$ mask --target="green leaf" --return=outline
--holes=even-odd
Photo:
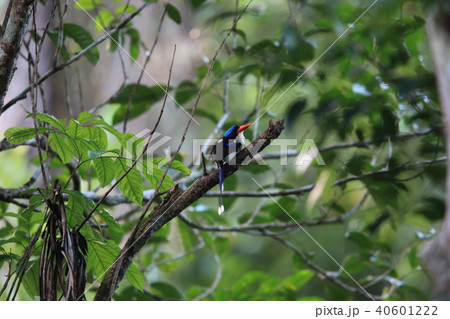
[[[156,243],[164,243],[168,242],[168,238],[170,229],[170,223],[167,223],[156,232],[151,239],[151,243],[155,244]]]
[[[183,104],[187,102],[194,97],[197,96],[199,89],[192,81],[182,81],[178,86],[175,93],[175,100],[176,100],[178,104]]]
[[[183,299],[183,297],[181,293],[177,288],[170,284],[165,282],[155,282],[151,284],[150,289],[152,292],[164,298],[178,300]]]
[[[229,250],[230,242],[231,241],[227,238],[221,237],[216,237],[214,241],[214,246],[219,256],[223,257]]]
[[[412,268],[415,269],[420,266],[420,260],[418,256],[417,249],[418,251],[417,246],[416,247],[412,247],[411,249],[407,254],[408,260]]]
[[[443,219],[445,215],[445,198],[441,198],[433,196],[428,196],[419,201],[418,206],[417,213],[421,214],[425,217],[432,221],[438,221]]]
[[[144,148],[146,144],[146,139],[142,137],[138,137],[136,136],[132,133],[125,133],[121,142],[121,144],[125,146],[126,150],[130,153],[130,155],[134,158],[138,157],[144,150]]]
[[[11,144],[16,144],[24,142],[29,140],[35,138],[35,130],[34,128],[26,127],[12,127],[8,129],[7,129],[4,134],[7,141]],[[42,127],[38,127],[38,134],[42,134],[50,130],[49,128]]]
[[[117,244],[110,240],[105,243],[97,241],[88,241],[88,264],[89,266],[97,277],[99,282],[101,282],[106,272],[111,266],[121,251]],[[140,272],[135,263],[132,263],[128,269],[126,273],[126,277],[129,282],[137,289],[142,291],[145,283],[145,279],[144,275]]]
[[[356,176],[359,175],[363,174],[364,172],[372,170],[372,167],[369,162],[369,158],[365,155],[355,154],[345,165],[346,170],[351,174]]]
[[[64,43],[59,43],[60,39],[60,31],[58,30],[48,30],[47,34],[50,39],[56,48],[59,45],[61,45],[59,53],[59,56],[65,61],[69,60],[70,59],[70,55],[68,50]],[[62,39],[62,42],[64,42],[64,39]]]
[[[124,13],[132,13],[136,11],[137,9],[134,5],[127,3],[129,4],[123,4],[118,7],[117,8],[115,12],[118,15]]]
[[[236,190],[238,186],[238,179],[236,174],[227,177],[224,182],[224,189],[229,191]],[[224,198],[223,199],[223,204],[225,208],[226,209],[230,209],[234,203],[238,199],[235,197],[226,197]]]
[[[59,133],[51,132],[49,135],[49,144],[52,149],[58,154],[61,160],[64,164],[66,164],[70,162],[72,158],[71,146],[67,141],[64,135]]]
[[[313,271],[307,269],[299,271],[296,273],[286,278],[282,281],[282,286],[295,291],[297,290],[306,284],[314,275],[314,271]]]
[[[123,32],[117,32],[113,34],[112,34],[109,39],[108,41],[109,41],[108,47],[109,47],[108,51],[112,53],[113,52],[114,52],[118,49],[119,45],[122,46],[123,46],[124,38]]]
[[[164,174],[164,170],[159,167],[158,165],[154,164],[152,160],[148,160],[150,161],[143,161],[142,164],[143,166],[142,171],[151,185],[155,190],[157,186],[158,186],[159,182]],[[168,174],[167,174],[164,179],[159,190],[159,191],[163,191],[168,189],[171,188],[174,184],[172,180]]]
[[[88,157],[93,160],[106,153],[110,151],[107,150],[89,150],[88,153]]]
[[[171,19],[178,24],[180,24],[182,20],[181,17],[180,13],[176,7],[169,3],[168,2],[165,6],[169,17]]]
[[[24,217],[20,214],[12,212],[3,212],[5,213],[0,213],[0,219],[4,217],[12,217],[18,219],[20,219],[26,222],[26,218],[25,220]]]
[[[116,220],[104,209],[100,209],[98,212],[99,216],[100,216],[112,231],[119,233],[123,233],[123,230],[120,224],[118,224]]]
[[[64,35],[71,38],[78,44],[81,49],[84,49],[94,42],[94,40],[90,34],[85,29],[78,25],[70,23],[67,23],[63,25]],[[88,61],[94,65],[98,62],[100,57],[98,47],[94,47],[86,52],[85,56],[88,60]]]
[[[282,197],[276,200],[276,203],[270,203],[262,207],[262,211],[269,211],[273,219],[279,220],[285,222],[292,222],[291,216],[295,218],[297,217],[294,208],[297,202],[297,200],[291,197]],[[286,214],[284,210],[290,214]],[[283,207],[283,210],[280,207]]]
[[[149,102],[154,103],[161,99],[164,95],[166,87],[161,85],[161,87],[157,85],[155,86],[149,87],[145,85],[132,83],[124,87],[119,94],[111,99],[108,103],[128,104],[129,98],[133,94],[132,99],[132,103],[140,103]]]
[[[0,202],[0,213],[2,213],[6,211],[9,205],[8,203],[1,201]]]
[[[139,32],[135,29],[131,28],[126,31],[126,34],[130,37],[129,48],[129,52],[131,59],[132,62],[134,63],[137,58],[138,58],[140,49],[140,42],[141,44],[140,36]]]
[[[116,129],[111,125],[104,120],[102,119],[98,119],[92,121],[91,125],[95,125],[99,126],[106,131],[110,133],[116,137],[118,141],[122,143],[123,135],[125,134],[123,134]]]
[[[188,1],[192,8],[194,9],[198,9],[206,0],[190,0]]]
[[[45,122],[62,131],[65,131],[66,121],[65,119],[58,119],[51,115],[43,113],[36,113],[36,118],[41,121]],[[31,114],[26,117],[30,117],[33,115]]]
[[[39,261],[35,260],[32,265],[30,269],[26,272],[23,278],[23,286],[28,295],[32,298],[36,297],[40,295],[39,282]]]
[[[235,31],[237,35],[238,35],[246,42],[247,42],[247,38],[246,34],[243,30],[239,29],[236,29]]]
[[[252,162],[248,164],[241,166],[241,170],[249,172],[253,174],[261,174],[266,172],[270,169],[268,165],[263,165],[256,162]]]
[[[304,37],[298,32],[297,28],[289,24],[285,29],[282,36],[282,44],[285,49],[287,53],[287,57],[292,64],[298,65],[302,62],[313,59],[315,51],[315,43]]]
[[[82,124],[94,118],[102,118],[99,115],[93,114],[86,111],[82,111],[77,118],[77,121],[81,124]]]
[[[373,247],[373,245],[372,241],[369,237],[362,233],[358,232],[349,232],[351,233],[347,234],[347,238],[357,244],[360,248],[365,249],[369,249]]]
[[[142,204],[143,196],[143,182],[140,173],[134,166],[124,177],[119,183],[118,186],[125,196],[131,200],[139,206],[143,205]],[[131,163],[127,163],[127,160],[122,158],[117,158],[114,163],[115,169],[115,176],[118,180],[127,170],[131,165]]]
[[[295,122],[305,109],[307,105],[307,100],[304,98],[300,98],[300,99],[296,101],[289,106],[288,106],[285,118],[286,120],[286,125],[287,129],[291,130],[291,129],[295,128]]]
[[[91,145],[95,146],[96,149],[101,150],[107,149],[108,145],[108,141],[107,136],[105,132],[102,128],[90,126],[85,126],[87,127],[82,127],[81,137],[85,140],[91,142]]]
[[[83,213],[88,209],[90,210],[94,206],[92,201],[84,196],[83,194],[77,191],[69,190],[64,190],[64,193],[68,193],[68,201],[66,207],[68,212],[67,215],[67,219],[70,226],[78,225],[83,222],[84,218]]]
[[[106,29],[113,20],[114,18],[114,14],[110,10],[104,9],[102,11],[101,9],[95,18],[95,27],[97,31],[100,31]]]
[[[141,85],[134,84],[130,84],[123,88],[123,89],[117,96],[112,98],[108,103],[116,103],[121,105],[116,111],[113,117],[113,125],[122,122],[125,116],[128,106],[129,99],[131,98],[131,106],[128,118],[128,120],[135,118],[140,115],[147,111],[153,104],[160,100],[164,96],[165,92],[165,86],[156,86],[150,87],[140,84]]]
[[[218,120],[216,116],[211,112],[209,112],[205,110],[201,109],[197,109],[195,112],[195,116],[198,116],[203,117],[210,120],[215,124],[219,121]],[[185,110],[188,112],[190,112],[190,110]]]
[[[67,135],[72,139],[77,139],[81,138],[82,134],[82,127],[79,122],[73,119],[70,119],[69,124],[66,130]]]
[[[169,168],[174,169],[186,175],[190,175],[191,173],[190,169],[182,162],[177,160],[174,160]],[[159,166],[163,166],[163,167],[167,166],[167,165],[170,160],[170,158],[154,158],[153,161],[154,164],[158,164]]]
[[[184,247],[184,251],[188,251],[192,249],[194,246],[195,235],[193,233],[192,228],[186,225],[182,220],[178,218],[177,220],[178,222],[178,229],[182,240],[181,241]]]
[[[103,1],[99,0],[77,0],[74,7],[79,10],[91,10],[95,8],[96,6],[105,5],[105,4]]]
[[[69,137],[68,141],[73,147],[74,154],[80,161],[84,161],[88,159],[92,159],[92,156],[99,153],[104,153],[107,146],[107,138],[106,134],[103,129],[97,127],[89,126],[84,127],[80,125],[76,120],[71,119],[68,127],[66,131]]]
[[[179,259],[177,260],[173,260],[169,262],[165,262],[158,265],[158,267],[161,271],[166,272],[172,272],[176,270],[177,270],[180,265],[180,261]],[[170,254],[163,252],[159,255],[159,256],[155,261],[155,262],[159,262],[163,261],[172,257]]]
[[[20,257],[20,256],[10,253],[5,253],[3,249],[1,249],[0,252],[1,252],[0,257],[0,267],[2,266],[4,262],[9,262],[14,260],[18,260]],[[4,240],[0,240],[0,247],[3,245],[10,243],[16,243],[20,245],[22,243],[15,238],[9,238],[11,239]]]
[[[253,272],[248,272],[243,275],[233,286],[232,295],[233,293],[233,300],[246,300],[250,298],[260,283],[270,278],[268,274],[261,272],[255,271],[251,271]]]

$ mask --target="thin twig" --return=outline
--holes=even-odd
[[[386,169],[386,168],[367,172],[360,175],[352,176],[336,180],[333,184],[335,186],[339,186],[354,181],[359,181],[370,177],[392,173],[398,173],[407,170],[413,170],[423,166],[438,163],[445,162],[448,158],[445,156],[434,159],[421,161],[409,164],[400,165]],[[300,195],[309,192],[314,188],[315,184],[310,184],[298,188],[294,188],[283,190],[279,190],[264,192],[257,191],[257,192],[228,191],[224,191],[222,194],[223,197],[256,197],[277,196]],[[209,192],[204,196],[209,197],[216,197],[221,196],[219,192]]]
[[[295,229],[301,226],[314,226],[338,223],[342,222],[355,214],[362,206],[368,197],[369,193],[367,191],[360,201],[350,210],[343,214],[341,214],[335,217],[306,221],[308,220],[300,220],[293,222],[274,222],[254,224],[246,224],[234,226],[210,225],[205,225],[197,223],[189,219],[183,214],[179,215],[180,219],[190,227],[205,231],[218,232],[243,232],[247,233],[250,231],[262,231],[272,229],[281,229],[285,230],[290,229]]]
[[[219,284],[221,280],[222,276],[222,268],[220,258],[217,253],[212,246],[211,248],[216,266],[217,267],[216,271],[216,275],[210,287],[207,289],[202,293],[194,298],[193,299],[194,301],[198,301],[204,299],[209,296],[215,291]]]
[[[272,238],[291,250],[310,268],[331,282],[342,288],[347,291],[361,295],[367,298],[367,292],[363,289],[349,285],[335,276],[332,272],[327,271],[323,269],[314,263],[308,258],[296,247],[288,241],[278,236],[268,232],[264,230],[264,235]],[[383,300],[383,297],[374,295],[369,295],[375,300]]]
[[[13,105],[19,101],[25,98],[32,88],[40,84],[46,80],[54,74],[60,71],[75,62],[85,55],[91,50],[109,38],[127,25],[129,21],[130,21],[144,10],[152,2],[144,2],[144,4],[120,23],[119,25],[98,39],[76,54],[68,60],[54,67],[42,75],[33,83],[26,88],[20,93],[15,97],[5,104],[4,104],[0,110],[0,115],[7,110]]]
[[[142,67],[137,81],[133,91],[131,93],[129,97],[126,111],[125,116],[123,122],[123,133],[126,133],[127,124],[132,101],[136,93],[138,87],[142,80],[144,73],[146,67],[149,62],[151,57],[158,42],[159,37],[161,32],[163,22],[167,12],[167,9],[165,8],[160,20],[155,38],[151,48],[149,51],[146,51],[146,58]]]

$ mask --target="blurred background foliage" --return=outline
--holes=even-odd
[[[266,128],[269,119],[285,118],[285,128],[281,138],[295,140],[285,166],[279,159],[266,159],[266,166],[251,164],[226,180],[225,190],[249,193],[225,198],[226,213],[218,217],[216,192],[204,197],[159,231],[139,254],[113,297],[117,300],[203,299],[210,300],[364,300],[372,297],[384,300],[426,300],[433,298],[432,286],[417,255],[420,245],[439,229],[445,206],[445,168],[441,112],[425,30],[425,13],[421,1],[303,0],[255,0],[249,6],[216,62],[195,115],[198,125],[193,124],[178,160],[179,166],[171,171],[165,189],[178,182],[186,188],[201,171],[193,162],[192,138],[207,138],[221,120],[225,120],[215,137],[234,124],[254,123],[245,135],[250,141]],[[173,45],[177,45],[171,93],[177,103],[170,101],[163,119],[163,133],[172,136],[176,145],[188,118],[182,108],[189,112],[209,65],[209,61],[233,21],[246,5],[244,1],[191,0],[155,3],[103,44],[85,56],[78,66],[84,72],[104,67],[103,61],[115,57],[114,70],[104,71],[100,82],[88,84],[94,88],[71,113],[48,112],[60,118],[77,118],[80,126],[97,128],[83,134],[104,145],[84,145],[84,154],[64,154],[64,144],[49,164],[63,185],[71,173],[64,165],[74,157],[88,162],[78,168],[82,191],[92,191],[109,185],[114,175],[102,175],[100,166],[105,164],[104,174],[115,169],[117,151],[135,134],[155,122],[163,96]],[[131,203],[112,206],[101,204],[102,213],[93,216],[102,231],[82,229],[88,241],[88,300],[93,298],[99,279],[136,221],[140,207]],[[76,6],[72,2],[64,29],[66,38],[58,59],[66,61],[101,35],[102,29],[111,30],[143,2],[80,0]],[[43,208],[42,199],[35,195],[29,199],[28,208],[20,208],[12,203],[0,202],[0,239],[2,286],[9,271],[13,273],[19,266],[19,259],[42,221],[30,208]],[[25,146],[0,152],[0,183],[3,188],[21,186],[39,165],[37,154]],[[40,292],[36,289],[38,241],[17,298],[21,300],[36,299]],[[135,81],[153,40],[142,26],[149,22],[155,31],[162,12],[168,14],[159,34],[159,41],[141,83]],[[80,193],[69,191],[68,211],[71,228],[80,222],[80,212],[94,205]],[[143,185],[138,172],[128,191],[119,184],[120,190],[134,203],[143,199],[132,190],[153,189],[158,180],[158,159],[156,167]],[[313,139],[325,164],[320,166],[316,159],[295,165],[306,139]],[[107,96],[95,87],[110,86],[109,79],[122,76],[122,70],[129,70],[130,81]],[[73,139],[78,123],[67,120],[60,130]],[[255,193],[295,190],[305,187],[291,195],[251,197]],[[86,111],[98,105],[100,117],[89,123]],[[79,23],[84,9],[98,22]],[[53,46],[57,44],[59,29],[55,26],[49,34]],[[2,124],[1,133],[8,137],[13,136],[10,127]],[[264,153],[280,154],[280,146],[270,146]],[[111,160],[103,159],[102,150],[113,150]],[[128,115],[128,134],[122,131],[124,117]],[[51,122],[42,116],[43,123]]]

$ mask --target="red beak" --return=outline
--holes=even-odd
[[[243,125],[239,127],[238,132],[239,133],[240,133],[246,129],[250,126],[252,125],[250,124],[245,124],[247,125]]]

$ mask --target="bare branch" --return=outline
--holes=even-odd
[[[16,69],[15,66],[27,27],[29,20],[34,0],[11,0],[2,27],[0,45],[0,105],[3,105],[4,99],[8,90],[10,82]],[[3,107],[0,111],[0,117],[3,111]]]
[[[365,179],[369,177],[393,173],[397,173],[401,171],[412,170],[416,170],[417,168],[436,163],[445,162],[448,158],[445,156],[434,159],[421,161],[413,163],[400,165],[398,166],[371,171],[365,173],[336,180],[332,185],[337,186],[342,185],[353,181],[357,181]],[[314,188],[315,184],[310,184],[301,187],[283,190],[279,190],[264,192],[259,191],[255,192],[229,191],[224,191],[222,194],[223,197],[258,197],[277,196],[300,195],[309,192]],[[216,197],[220,196],[220,192],[209,192],[205,197]]]
[[[249,233],[252,231],[260,231],[281,229],[285,230],[298,228],[299,226],[314,226],[328,224],[339,223],[354,215],[363,205],[369,194],[367,191],[362,198],[352,209],[345,213],[331,218],[314,220],[310,221],[301,220],[293,222],[275,222],[255,224],[248,224],[233,226],[211,225],[205,225],[194,222],[181,213],[178,217],[189,226],[193,228],[205,231],[220,232],[240,232]]]
[[[163,22],[167,12],[167,9],[165,9],[162,15],[158,26],[156,35],[150,51],[146,51],[146,58],[140,72],[136,85],[128,98],[128,102],[126,111],[125,116],[123,120],[123,133],[126,133],[127,124],[131,106],[132,101],[136,93],[138,87],[142,80],[146,67],[149,62],[152,55],[159,39],[159,36],[161,32]],[[172,70],[173,62],[172,58],[172,64],[170,69]],[[170,81],[170,75],[169,77],[169,83],[167,87],[169,87]],[[167,99],[167,91],[164,98]],[[128,2],[127,5],[128,7]]]
[[[299,258],[313,270],[317,273],[331,282],[342,288],[347,291],[352,293],[356,293],[365,297],[368,297],[367,292],[360,288],[352,286],[346,283],[340,279],[332,272],[327,271],[323,269],[314,263],[308,258],[296,247],[288,241],[276,235],[266,232],[264,234],[276,240],[286,247],[293,251]],[[369,295],[374,300],[384,300],[384,296]]]
[[[121,253],[108,271],[96,295],[95,300],[110,300],[118,284],[125,274],[134,257],[151,237],[164,225],[177,216],[186,208],[203,196],[208,190],[217,185],[219,180],[217,170],[200,179],[185,191],[183,191],[176,185],[168,192],[162,203],[156,206],[136,233],[135,239],[132,243],[127,243]],[[260,145],[257,151],[261,151],[270,144],[271,141],[279,136],[284,128],[282,119],[274,123],[270,121],[269,126],[261,135],[246,148],[239,152],[236,156],[236,165],[224,165],[224,176],[226,177],[236,172],[244,161],[254,152],[255,145]]]
[[[214,260],[216,264],[217,269],[216,270],[216,275],[210,287],[206,289],[203,293],[192,299],[196,301],[201,300],[211,295],[218,286],[221,280],[222,276],[222,268],[220,258],[212,246],[212,251]]]
[[[359,142],[348,142],[338,143],[322,146],[318,148],[320,153],[341,149],[354,148],[367,148],[375,142],[370,139]],[[409,133],[401,134],[395,137],[392,137],[392,141],[405,141],[412,138],[424,136],[440,130],[442,126],[437,126],[418,131]],[[261,158],[264,160],[277,160],[282,159],[288,157],[295,157],[299,155],[299,152],[295,149],[285,151],[261,154]],[[198,171],[194,171],[190,176],[184,177],[177,181],[181,184],[188,184],[201,176],[202,172]],[[207,167],[207,170],[211,171],[215,168],[212,164],[211,166]]]
[[[98,39],[76,54],[68,60],[54,67],[39,77],[35,83],[31,85],[26,88],[14,98],[5,104],[3,106],[0,110],[0,114],[8,109],[13,105],[19,101],[25,98],[32,88],[32,86],[36,86],[40,84],[46,80],[54,74],[60,71],[73,63],[77,61],[91,50],[109,38],[127,25],[128,22],[130,21],[144,10],[152,2],[144,2],[144,4],[120,23],[119,25]],[[20,2],[27,2],[24,0],[14,0]],[[29,0],[29,2],[34,2],[31,0]],[[2,102],[4,100],[0,100]]]

